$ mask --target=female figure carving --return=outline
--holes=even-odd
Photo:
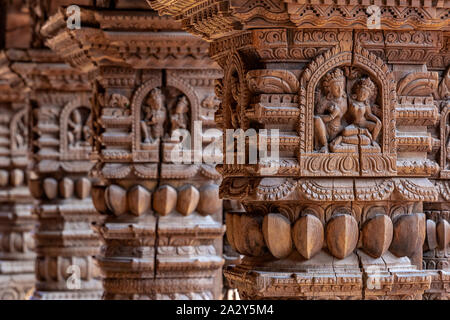
[[[141,122],[141,128],[143,135],[143,143],[148,144],[152,143],[156,140],[162,137],[164,133],[164,123],[166,119],[166,110],[163,101],[163,94],[159,88],[156,88],[151,91],[147,100],[147,104],[143,108],[143,112],[144,114],[143,119]]]
[[[325,98],[319,104],[316,110],[316,116],[314,116],[315,145],[319,148],[319,152],[329,152],[328,146],[328,142],[336,138],[342,131],[344,127],[342,123],[342,119],[346,112],[348,107],[347,102],[347,95],[345,92],[345,78],[342,69],[336,69],[329,72],[324,76],[323,85],[323,89],[325,93]]]

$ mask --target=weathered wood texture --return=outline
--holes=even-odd
[[[34,251],[35,245],[32,233],[37,219],[32,213],[33,198],[28,190],[26,181],[27,173],[28,119],[28,107],[25,90],[25,85],[21,78],[10,68],[11,60],[6,51],[0,51],[0,58],[0,163],[0,300],[11,299],[24,299],[34,286],[35,255]]]
[[[92,172],[98,180],[93,186],[92,195],[95,207],[106,219],[98,227],[105,244],[97,260],[104,275],[104,299],[208,299],[221,297],[222,284],[222,239],[224,232],[222,221],[222,202],[219,198],[220,175],[210,166],[203,163],[177,164],[171,156],[179,141],[172,134],[178,129],[186,130],[194,138],[196,121],[203,121],[200,133],[200,145],[209,143],[206,130],[214,127],[214,113],[218,106],[214,91],[214,80],[223,76],[218,67],[207,55],[207,43],[180,30],[181,26],[171,18],[159,16],[142,3],[117,1],[110,5],[97,2],[97,7],[89,5],[81,9],[81,22],[85,28],[70,30],[64,27],[68,16],[62,11],[50,17],[42,29],[47,45],[62,58],[78,70],[91,73],[94,92],[92,103],[93,149],[92,158],[96,164]]]
[[[239,1],[149,0],[150,5],[161,14],[172,15],[181,22],[184,29],[210,42],[209,55],[223,68],[224,76],[215,87],[221,103],[214,119],[224,133],[229,129],[255,129],[257,141],[279,142],[279,159],[261,158],[258,164],[224,164],[217,167],[223,178],[219,193],[223,198],[241,200],[246,211],[227,213],[227,239],[236,251],[246,256],[240,264],[226,267],[225,275],[243,298],[348,299],[421,299],[435,280],[443,284],[444,274],[422,269],[422,256],[428,223],[422,205],[439,201],[448,186],[447,164],[449,84],[448,26],[449,8],[444,2],[425,2],[419,7],[415,1],[394,1],[388,2],[352,0],[343,5],[339,0],[317,5],[314,1]],[[441,222],[436,242],[447,243],[445,223]],[[371,4],[379,5],[379,22],[365,9]],[[279,129],[279,136],[268,135],[259,129]]]
[[[90,89],[87,76],[64,64],[49,49],[22,50],[17,60],[12,64],[12,68],[18,73],[22,75],[30,89],[30,127],[32,131],[30,137],[31,160],[29,166],[29,189],[34,198],[38,200],[38,204],[33,209],[39,220],[35,235],[36,243],[36,289],[34,295],[34,299],[100,299],[102,292],[100,273],[94,258],[100,251],[100,238],[91,226],[101,220],[92,202],[90,195],[92,180],[87,176],[93,164],[89,161],[90,141],[92,134],[90,125],[91,111],[89,99]]]

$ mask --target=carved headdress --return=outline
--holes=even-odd
[[[323,84],[326,88],[327,87],[332,83],[330,82],[339,81],[343,81],[346,79],[342,70],[338,68],[335,69],[329,72],[324,76],[323,80]]]
[[[159,109],[163,107],[163,95],[161,89],[157,88],[154,88],[150,93],[147,102],[152,108],[153,109]]]
[[[354,90],[353,90],[355,93],[364,88],[370,92],[369,99],[373,96],[376,91],[376,86],[372,80],[368,77],[364,77],[360,79],[359,79],[354,86]]]
[[[186,113],[189,111],[188,105],[189,105],[187,98],[184,95],[178,99],[175,111],[175,113],[179,114]]]
[[[372,80],[368,77],[366,77],[359,80],[356,85],[356,89],[363,88],[365,88],[371,91],[372,93],[376,88],[376,87]]]
[[[322,84],[326,94],[328,95],[330,86],[333,82],[337,82],[342,83],[343,86],[345,82],[345,77],[343,72],[341,69],[337,68],[333,70],[328,72],[323,78],[323,80]]]

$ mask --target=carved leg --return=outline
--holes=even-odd
[[[320,147],[320,151],[318,152],[328,152],[328,143],[327,132],[326,127],[321,117],[319,116],[315,116],[314,119],[314,125],[315,139],[316,139],[318,143],[318,147]]]
[[[151,143],[151,139],[149,129],[145,121],[141,121],[140,123],[142,132],[144,135],[144,143]]]

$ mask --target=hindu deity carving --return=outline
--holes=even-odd
[[[176,105],[171,115],[171,133],[172,135],[174,131],[178,129],[183,129],[187,130],[188,128],[188,119],[189,103],[186,97],[187,96],[182,95],[184,96],[179,97],[177,101]]]
[[[374,82],[367,76],[361,75],[355,79],[355,73],[351,70],[347,70],[348,80],[341,69],[337,68],[327,73],[322,80],[323,96],[319,95],[319,100],[316,106],[316,115],[314,116],[315,138],[315,142],[316,150],[322,153],[335,152],[335,153],[380,152],[381,150],[377,142],[382,126],[380,119],[375,115],[373,109],[377,108],[373,102],[377,92],[377,88]],[[350,94],[345,93],[346,88],[351,88]]]
[[[335,69],[324,76],[323,83],[324,99],[318,103],[314,119],[316,147],[320,148],[320,152],[328,152],[329,148],[329,142],[333,141],[343,130],[342,118],[346,113],[348,108],[347,95],[345,92],[345,78],[342,69]]]
[[[84,107],[79,107],[81,108],[74,109],[70,115],[67,123],[68,127],[67,134],[69,148],[76,148],[89,146],[89,140],[91,137],[91,129],[89,124],[91,117],[89,109]]]
[[[169,141],[174,132],[179,129],[190,130],[189,119],[190,121],[190,104],[188,98],[179,90],[173,87],[158,87],[151,90],[141,108],[141,118],[140,122],[141,134],[141,143],[145,146],[156,145],[161,138],[165,141]]]
[[[166,118],[166,109],[164,101],[164,97],[162,92],[160,88],[156,88],[151,91],[145,104],[142,109],[142,113],[143,113],[141,122],[142,138],[142,142],[145,144],[150,144],[154,143],[160,139],[164,134],[164,125]]]

